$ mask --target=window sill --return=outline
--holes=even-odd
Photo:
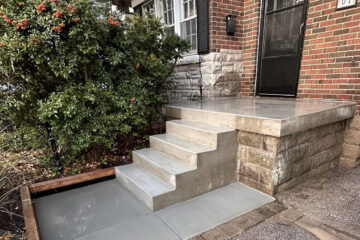
[[[191,54],[190,52],[188,55],[184,55],[181,59],[178,59],[178,61],[176,65],[184,65],[200,63],[200,58],[199,54],[195,53]]]

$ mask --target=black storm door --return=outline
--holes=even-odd
[[[301,56],[303,45],[304,27],[306,15],[306,0],[264,0],[263,6],[262,25],[260,36],[260,40],[258,64],[257,83],[256,91],[258,95],[271,96],[296,96]]]

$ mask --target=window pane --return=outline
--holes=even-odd
[[[186,22],[186,36],[189,36],[191,33],[190,25],[190,21],[186,21],[185,24]]]
[[[267,11],[272,11],[277,10],[282,8],[291,6],[299,3],[304,1],[298,0],[269,0],[268,3]]]
[[[184,6],[183,4],[184,8],[184,19],[188,18],[189,17],[188,8],[188,2],[184,2]]]
[[[197,23],[196,19],[192,19],[191,22],[191,32],[192,34],[196,34],[197,30],[197,28],[196,23]]]
[[[192,35],[192,39],[191,48],[193,50],[197,49],[197,39],[196,35]]]
[[[154,1],[152,1],[147,4],[143,6],[143,9],[144,13],[151,12],[149,13],[154,13]]]
[[[297,7],[268,15],[267,26],[264,31],[265,47],[265,56],[271,56],[289,54],[296,54],[298,50],[299,32],[299,26],[302,20],[302,11],[297,11],[298,8],[302,8],[302,5]],[[284,26],[282,27],[276,27],[278,26]]]
[[[194,1],[192,0],[189,2],[189,6],[190,10],[189,13],[189,17],[194,16]]]
[[[169,20],[168,19],[169,23],[167,24],[172,25],[174,23],[173,18],[173,11],[170,11],[169,14],[168,18]]]
[[[172,0],[169,0],[167,1],[168,5],[168,9],[172,9]]]

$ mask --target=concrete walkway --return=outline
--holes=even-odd
[[[89,240],[105,239],[110,240],[167,240],[188,239],[272,201],[274,198],[252,189],[240,183],[235,183],[203,195],[158,211],[154,213],[131,193],[115,180],[111,180],[39,198],[35,200],[35,207],[42,240],[70,240],[74,239]]]
[[[276,196],[280,203],[273,202],[212,229],[194,238],[193,240],[285,240],[314,240],[318,239],[323,240],[360,240],[360,166],[354,169],[338,168],[333,171],[311,179],[296,187],[287,191],[281,193]]]

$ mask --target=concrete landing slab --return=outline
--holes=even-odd
[[[226,126],[235,128],[239,130],[274,136],[279,137],[340,121],[353,117],[356,109],[356,102],[350,102],[327,100],[294,99],[286,98],[251,97],[229,97],[223,98],[206,99],[201,101],[185,101],[173,103],[164,106],[164,112],[170,117],[182,119],[192,119],[193,121],[206,122],[209,120],[212,124],[222,124],[226,123]]]
[[[274,200],[274,198],[252,189],[240,183],[236,183],[219,189],[201,196],[156,212],[151,211],[130,192],[115,180],[107,181],[35,199],[34,203],[41,236],[45,240],[73,240],[77,239],[86,240],[105,239],[158,240],[187,239],[263,205]]]
[[[274,201],[274,198],[253,189],[241,183],[235,183],[203,195],[158,211],[156,214],[183,239],[188,239],[230,220],[248,212],[265,204]]]

